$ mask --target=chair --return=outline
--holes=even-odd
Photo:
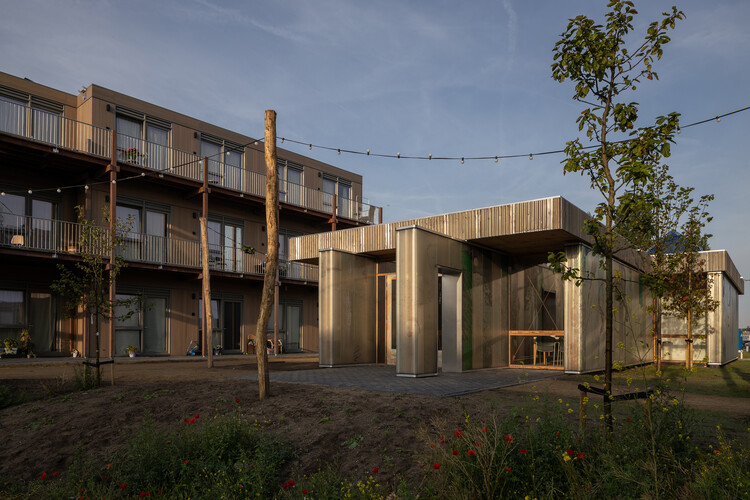
[[[556,348],[556,342],[550,341],[536,341],[535,344],[534,365],[539,353],[541,353],[543,358],[543,364],[547,366],[547,355],[552,353],[553,361],[554,363]]]

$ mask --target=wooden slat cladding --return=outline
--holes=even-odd
[[[705,270],[708,272],[723,272],[733,284],[740,294],[744,294],[744,281],[738,270],[726,251],[727,250],[714,250],[712,251],[701,252],[705,263]]]

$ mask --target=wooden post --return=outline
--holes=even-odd
[[[331,217],[328,222],[331,223],[332,227],[331,226],[331,231],[336,231],[337,225],[337,196],[334,192],[334,194],[332,194],[332,213]]]
[[[202,268],[203,325],[203,351],[207,358],[209,368],[213,368],[213,346],[210,278],[209,263],[208,228],[207,224],[208,208],[208,159],[204,156],[203,163],[202,211],[202,216],[200,220],[201,230]]]
[[[586,391],[580,391],[580,397],[579,420],[579,426],[581,431],[585,431],[586,426],[587,410],[587,401],[588,399]]]
[[[268,243],[264,281],[259,316],[256,326],[256,356],[258,368],[259,394],[259,399],[264,401],[270,394],[270,386],[266,345],[266,330],[273,303],[273,298],[277,280],[279,259],[278,222],[277,218],[279,201],[277,160],[276,149],[276,112],[272,110],[265,110],[265,143],[266,181],[266,215]]]
[[[116,320],[114,312],[114,308],[116,303],[116,279],[115,270],[116,248],[112,243],[116,240],[116,215],[117,193],[116,186],[117,172],[119,169],[117,162],[117,132],[113,129],[112,134],[111,154],[110,163],[108,167],[110,175],[110,192],[109,196],[110,236],[109,275],[109,300],[111,311],[109,325],[109,342],[108,346],[109,356],[113,362],[110,365],[110,371],[111,385],[115,385],[114,360],[115,348]]]

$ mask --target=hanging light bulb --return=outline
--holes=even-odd
[[[498,158],[496,155],[494,159],[495,163],[498,163]]]
[[[87,192],[89,190],[89,186],[87,185],[84,186],[84,187]]]
[[[397,158],[401,159],[400,158],[400,152],[397,153]]]
[[[281,139],[281,143],[283,144],[285,140],[286,139],[282,137]]]
[[[533,160],[533,154],[530,154],[529,157],[530,160]]]
[[[309,150],[312,150],[312,144],[309,144]]]
[[[28,192],[28,194],[32,194],[32,190],[30,189],[26,192]]]
[[[61,189],[59,188],[56,189],[57,193],[61,193]]]
[[[430,153],[428,158],[429,158],[430,161],[432,158],[432,154]]]
[[[461,164],[464,164],[464,159],[462,156],[461,160]]]
[[[5,196],[6,193],[4,192],[0,192],[0,196]]]
[[[341,153],[341,151],[339,148],[337,151],[338,155],[342,154]]]
[[[111,182],[112,184],[116,184],[116,180],[112,180]],[[163,177],[163,174],[162,175]]]
[[[681,128],[678,127],[676,132],[677,134],[681,134]]]
[[[721,118],[718,116],[717,115],[716,120],[717,122],[721,122]]]
[[[367,149],[366,154],[369,155],[370,155],[370,149]]]

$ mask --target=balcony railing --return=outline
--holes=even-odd
[[[85,153],[104,158],[111,158],[111,130],[66,118],[57,113],[30,107],[18,102],[0,98],[0,132],[22,137],[59,148]],[[203,164],[200,156],[139,138],[118,134],[117,141],[117,157],[119,161],[156,171],[203,182]],[[243,169],[239,166],[209,158],[208,171],[208,182],[213,185],[264,198],[266,178],[264,174]],[[332,195],[306,186],[284,181],[280,183],[280,202],[329,214],[333,212]],[[339,197],[337,201],[337,216],[373,224],[378,222],[381,208],[359,200]]]
[[[0,247],[5,247],[56,254],[79,254],[83,250],[82,241],[86,240],[84,233],[87,229],[83,224],[63,221],[23,216],[0,212]],[[118,248],[118,254],[127,261],[196,269],[202,268],[201,247],[199,241],[179,239],[138,233],[130,233],[124,237],[125,243]],[[209,248],[209,266],[211,270],[246,275],[263,275],[265,271],[265,256],[258,254],[249,254],[236,247],[211,244]],[[295,262],[281,261],[279,275],[283,278],[301,281],[318,282],[318,266]],[[88,227],[100,232],[103,238],[102,248],[108,247],[109,231],[107,227]]]

